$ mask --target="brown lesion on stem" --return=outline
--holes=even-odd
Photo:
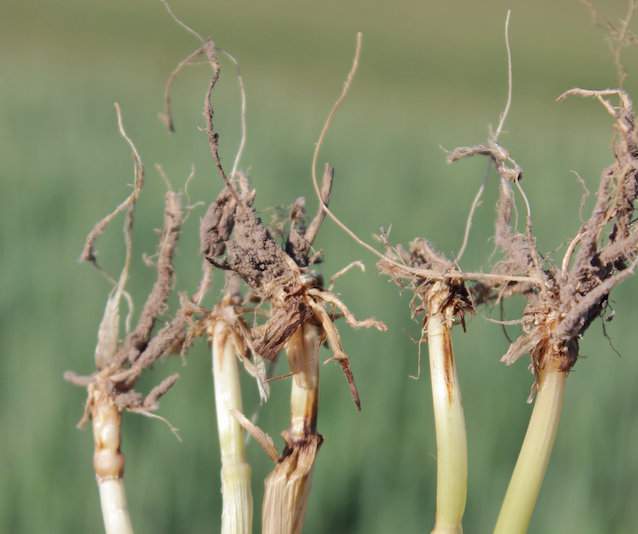
[[[454,397],[454,356],[451,342],[450,331],[446,328],[443,333],[444,339],[443,343],[444,347],[444,365],[445,377],[448,394],[448,401],[451,403]]]
[[[94,453],[93,464],[98,481],[122,478],[124,473],[124,457],[121,451],[121,411],[116,405],[106,382],[96,382],[89,385],[89,411],[93,422],[94,444],[95,448]]]
[[[386,232],[376,237],[385,247],[385,257],[377,263],[378,270],[387,276],[400,288],[409,290],[413,296],[410,302],[411,315],[413,319],[423,315],[421,340],[426,338],[429,317],[435,314],[439,315],[446,326],[444,330],[446,352],[445,367],[450,400],[452,397],[452,390],[454,367],[454,359],[449,331],[453,324],[460,323],[465,331],[465,317],[474,311],[474,303],[463,279],[442,276],[455,268],[455,264],[434,248],[430,242],[423,238],[415,238],[406,249],[403,245],[392,245]],[[423,269],[440,273],[443,280],[414,275],[396,265],[405,265],[417,270]]]
[[[439,282],[435,282],[427,292],[421,295],[421,299],[426,299],[427,307],[425,311],[424,332],[428,329],[428,319],[434,316],[438,317],[443,327],[441,333],[443,337],[442,343],[443,353],[443,366],[448,402],[452,404],[456,391],[456,376],[455,361],[451,337],[451,329],[455,321],[464,325],[464,314],[472,309],[468,294],[463,285],[458,282],[456,286]]]

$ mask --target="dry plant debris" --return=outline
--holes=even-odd
[[[570,96],[592,97],[597,99],[614,119],[614,162],[602,172],[592,212],[571,240],[560,265],[553,265],[538,252],[532,228],[530,206],[521,185],[522,171],[506,150],[495,142],[484,145],[456,149],[449,154],[449,162],[476,155],[485,155],[493,160],[500,179],[500,185],[495,228],[495,242],[502,254],[502,260],[494,266],[494,273],[528,277],[533,283],[498,280],[476,282],[472,288],[476,303],[493,302],[514,294],[523,294],[528,302],[522,318],[523,333],[510,347],[501,360],[510,365],[528,351],[532,357],[532,367],[537,380],[545,367],[555,365],[568,372],[577,360],[579,340],[592,322],[605,311],[611,289],[634,272],[638,250],[638,235],[633,218],[635,200],[638,195],[637,174],[638,154],[634,115],[630,98],[622,89],[597,91],[573,89],[558,97],[560,101]],[[515,188],[521,195],[527,212],[525,232],[517,231],[512,221]],[[612,104],[610,98],[617,98],[617,104]]]
[[[490,158],[499,176],[499,197],[497,205],[494,240],[503,257],[493,268],[491,277],[476,278],[459,270],[423,239],[413,241],[408,250],[390,245],[386,235],[379,236],[386,248],[386,255],[379,263],[380,269],[401,284],[411,287],[420,302],[412,307],[415,313],[423,311],[433,280],[448,279],[460,318],[475,305],[498,302],[506,297],[518,294],[525,296],[528,302],[522,320],[523,334],[511,344],[502,361],[510,365],[527,352],[531,352],[533,368],[536,378],[546,365],[558,365],[561,370],[568,371],[576,361],[579,340],[594,319],[602,314],[607,304],[610,290],[635,271],[638,252],[638,235],[633,218],[638,186],[636,181],[638,149],[632,101],[624,90],[593,91],[574,88],[560,96],[559,101],[571,96],[592,97],[597,98],[614,120],[614,162],[602,173],[592,213],[571,240],[560,266],[552,264],[538,251],[531,221],[531,209],[521,184],[522,170],[505,149],[492,139],[487,144],[456,148],[447,155],[450,162],[478,155]],[[526,211],[525,231],[518,231],[513,221],[515,190],[522,196]],[[437,273],[433,278],[416,274],[420,270]],[[463,284],[471,281],[468,294]],[[615,106],[609,99],[614,97],[619,100]],[[545,361],[548,354],[552,354],[552,362]]]
[[[638,149],[632,103],[627,93],[621,89],[595,91],[579,89],[568,90],[559,100],[571,96],[596,97],[614,120],[614,161],[602,174],[593,211],[570,242],[560,265],[555,265],[538,250],[533,230],[531,207],[522,185],[523,170],[498,140],[510,108],[512,91],[512,74],[508,12],[505,29],[508,64],[508,97],[498,125],[485,144],[457,148],[448,153],[449,163],[473,156],[486,156],[499,176],[499,198],[497,203],[494,241],[502,257],[488,273],[463,271],[458,265],[466,247],[474,213],[484,189],[483,184],[474,200],[467,221],[463,243],[456,259],[450,260],[439,253],[424,239],[415,239],[407,249],[391,244],[386,232],[377,237],[385,249],[382,253],[361,239],[324,205],[327,215],[356,242],[380,258],[378,268],[402,287],[406,287],[413,291],[412,315],[425,314],[422,339],[426,336],[428,315],[441,312],[441,304],[449,309],[445,315],[449,324],[456,319],[463,323],[465,314],[483,304],[501,304],[504,298],[521,294],[527,301],[522,319],[514,322],[522,325],[523,332],[510,346],[502,361],[509,365],[528,352],[531,356],[531,368],[535,378],[530,401],[539,390],[545,393],[532,418],[528,432],[497,527],[498,532],[510,532],[509,517],[526,516],[518,521],[522,530],[531,515],[550,454],[560,414],[565,377],[576,362],[579,342],[592,321],[604,314],[611,290],[634,272],[638,261],[638,233],[634,219],[634,203],[638,195],[637,164]],[[621,50],[633,37],[626,28],[636,6],[633,0],[619,34],[614,37],[617,68]],[[333,116],[349,90],[350,76],[322,131],[321,141]],[[525,210],[524,229],[519,231],[515,196],[520,194]],[[356,69],[360,44],[359,39],[351,76]],[[529,491],[522,491],[526,479],[533,488]],[[313,182],[318,193],[314,169],[318,148],[313,163]],[[453,369],[453,360],[449,351],[449,369]],[[448,380],[448,400],[453,400]],[[458,522],[452,525],[456,532],[461,527]],[[619,69],[619,81],[624,79],[623,71]],[[443,531],[450,526],[441,524]],[[548,385],[542,389],[546,377]]]
[[[490,160],[499,177],[499,196],[496,209],[494,241],[502,256],[489,273],[464,272],[458,265],[462,252],[452,261],[437,252],[427,240],[420,238],[414,240],[407,249],[392,245],[384,231],[377,238],[385,248],[384,255],[358,238],[328,209],[329,216],[354,239],[380,258],[378,268],[401,286],[410,288],[415,296],[412,307],[414,315],[426,311],[430,291],[436,281],[444,281],[448,287],[450,302],[462,322],[465,314],[481,304],[500,303],[504,298],[518,294],[527,298],[528,303],[522,318],[523,334],[511,344],[502,361],[510,365],[529,351],[535,376],[549,363],[544,361],[546,353],[555,354],[554,361],[564,372],[570,370],[577,357],[579,340],[594,319],[604,313],[611,289],[634,272],[638,258],[638,233],[634,219],[634,205],[638,192],[636,176],[638,149],[634,110],[630,96],[622,89],[591,90],[572,89],[559,96],[558,101],[574,96],[596,98],[614,120],[614,162],[602,172],[592,213],[571,240],[560,265],[554,265],[538,251],[532,225],[531,206],[522,186],[523,170],[498,140],[510,108],[512,79],[507,16],[506,31],[509,82],[507,102],[496,129],[484,144],[456,148],[448,153],[449,164],[472,156],[484,156]],[[515,192],[521,196],[526,216],[523,231],[517,229]],[[474,210],[478,204],[482,188],[472,204],[462,250],[465,248]],[[634,39],[625,28],[623,39]]]
[[[531,206],[522,186],[523,170],[499,141],[511,101],[511,58],[506,17],[509,87],[508,99],[497,128],[484,144],[456,148],[448,153],[449,163],[475,156],[487,157],[500,179],[493,241],[502,256],[489,272],[467,272],[459,268],[483,185],[470,208],[462,246],[454,260],[443,256],[424,238],[414,239],[407,247],[392,244],[387,233],[377,236],[384,249],[382,253],[364,242],[329,210],[335,170],[326,164],[320,186],[316,171],[320,147],[335,115],[349,91],[358,64],[361,47],[360,33],[352,67],[341,92],[323,125],[312,159],[312,180],[319,203],[318,211],[309,222],[303,197],[292,203],[281,244],[275,231],[264,223],[255,210],[256,191],[237,168],[245,141],[245,97],[241,75],[243,136],[231,172],[227,173],[219,152],[219,136],[214,124],[213,94],[221,74],[220,51],[239,67],[235,59],[177,19],[163,0],[172,17],[200,41],[200,46],[179,63],[166,82],[163,120],[170,131],[176,130],[171,108],[171,88],[183,68],[203,56],[212,71],[204,101],[205,128],[210,152],[223,187],[200,221],[200,247],[204,260],[202,280],[194,296],[181,296],[179,310],[158,332],[154,332],[174,289],[173,258],[184,219],[180,195],[170,189],[165,195],[163,224],[155,257],[156,279],[133,329],[129,326],[133,303],[125,288],[132,257],[132,231],[136,204],[144,184],[144,168],[137,149],[124,130],[120,108],[116,105],[119,132],[132,150],[135,180],[132,193],[89,231],[81,257],[100,271],[113,284],[99,328],[94,373],[84,377],[68,371],[64,378],[89,392],[81,425],[92,419],[95,445],[94,466],[101,492],[106,526],[119,524],[122,532],[131,531],[122,487],[116,488],[124,505],[110,518],[106,483],[122,480],[124,469],[120,431],[121,412],[130,411],[154,417],[161,397],[177,382],[178,374],[170,375],[144,395],[134,389],[141,374],[167,353],[186,351],[195,337],[212,333],[218,321],[224,321],[236,355],[256,381],[263,401],[268,398],[269,380],[266,362],[274,362],[283,348],[287,351],[293,385],[291,426],[283,433],[285,448],[278,455],[271,438],[236,409],[231,415],[254,436],[277,465],[265,483],[264,533],[300,533],[316,455],[323,439],[317,430],[320,345],[327,343],[345,375],[356,407],[362,406],[349,361],[334,321],[343,317],[352,328],[387,328],[375,319],[358,320],[313,268],[323,258],[313,245],[325,216],[330,216],[349,236],[379,257],[378,269],[401,287],[412,291],[411,311],[414,318],[423,315],[422,341],[433,323],[439,333],[448,403],[459,402],[456,418],[466,437],[449,330],[456,321],[465,327],[465,316],[481,305],[499,304],[512,295],[522,295],[527,301],[520,323],[523,331],[500,360],[510,365],[529,352],[535,380],[530,399],[550,374],[563,380],[577,360],[580,339],[594,320],[605,314],[611,290],[634,272],[638,262],[638,233],[634,212],[638,189],[638,144],[632,100],[621,87],[627,75],[620,60],[623,49],[637,40],[627,26],[638,4],[632,0],[627,15],[618,26],[605,22],[610,34],[610,46],[619,77],[619,89],[566,91],[558,100],[573,96],[597,99],[614,121],[613,162],[601,174],[593,209],[570,242],[559,266],[539,252],[533,230]],[[111,222],[124,213],[125,264],[118,279],[111,278],[98,264],[95,243]],[[210,281],[210,265],[227,272],[224,299],[210,311],[201,305]],[[459,487],[453,528],[459,531],[465,502],[465,487]],[[124,298],[129,304],[125,336],[120,336],[120,306]],[[522,201],[526,216],[522,231],[517,222],[516,194]],[[583,0],[597,22],[601,19],[589,1]],[[359,263],[355,262],[335,275],[333,280]],[[538,488],[545,468],[536,473]],[[556,416],[549,440],[555,438]],[[241,281],[249,290],[242,296]]]
[[[163,223],[159,236],[159,242],[154,256],[156,279],[146,299],[134,328],[129,328],[134,303],[125,288],[132,259],[132,232],[136,205],[144,184],[144,167],[138,151],[124,129],[120,107],[115,104],[119,131],[131,150],[134,164],[134,179],[133,192],[111,212],[99,221],[88,234],[80,259],[88,262],[100,271],[113,285],[99,326],[97,344],[95,351],[95,372],[84,376],[68,371],[64,378],[73,384],[87,388],[88,396],[79,426],[92,419],[95,450],[93,463],[100,492],[105,527],[108,534],[120,534],[132,532],[123,484],[124,457],[121,451],[121,415],[124,410],[163,420],[178,437],[177,430],[164,419],[156,414],[160,398],[171,389],[180,376],[176,373],[167,377],[145,394],[136,390],[135,385],[142,373],[166,354],[185,351],[190,343],[188,325],[207,289],[209,280],[209,270],[206,265],[197,293],[191,298],[182,295],[179,310],[154,334],[161,317],[167,313],[167,302],[174,289],[174,256],[184,218],[180,194],[168,189],[164,199]],[[95,245],[99,237],[113,220],[123,212],[124,218],[125,263],[119,277],[116,281],[98,265]],[[123,298],[128,302],[129,311],[125,321],[125,334],[121,338],[120,309]]]
[[[127,410],[150,414],[157,409],[159,400],[174,384],[179,376],[172,375],[164,380],[146,395],[135,391],[134,386],[141,373],[164,355],[180,349],[185,340],[185,329],[187,317],[192,311],[185,298],[178,313],[153,336],[153,331],[159,319],[166,311],[168,299],[173,290],[174,280],[173,258],[179,237],[184,215],[179,194],[169,190],[165,195],[163,224],[155,257],[156,279],[140,313],[137,324],[131,331],[127,317],[127,334],[120,340],[120,307],[122,297],[131,300],[125,290],[132,254],[132,231],[135,206],[144,184],[144,169],[139,153],[123,128],[120,108],[116,105],[120,133],[128,143],[133,153],[135,179],[133,192],[114,210],[96,224],[87,237],[81,259],[90,263],[103,272],[97,261],[94,244],[99,236],[119,213],[125,212],[124,236],[126,245],[126,260],[121,274],[109,296],[99,329],[95,357],[96,372],[89,376],[80,376],[68,371],[64,377],[71,382],[89,388],[87,409],[81,423],[85,422],[93,406],[93,394],[105,395],[120,411]]]
[[[298,198],[293,202],[279,243],[277,232],[267,226],[258,215],[254,205],[256,194],[245,175],[236,169],[245,140],[245,131],[231,172],[227,173],[219,155],[219,135],[214,126],[213,94],[221,72],[219,54],[223,52],[237,65],[233,57],[216,47],[212,40],[197,35],[201,45],[177,66],[166,83],[164,123],[174,131],[170,102],[172,84],[183,67],[203,55],[212,71],[204,102],[205,129],[211,154],[223,188],[201,219],[200,230],[201,252],[207,263],[228,273],[224,301],[204,316],[197,331],[210,331],[215,321],[223,319],[230,328],[238,354],[248,372],[256,378],[263,400],[268,396],[269,380],[266,362],[274,362],[281,350],[286,348],[292,381],[291,427],[283,433],[285,445],[282,455],[277,454],[271,438],[235,409],[234,416],[278,464],[267,480],[263,516],[264,532],[276,534],[299,532],[302,525],[315,457],[323,439],[316,428],[318,406],[319,348],[326,342],[333,354],[325,363],[334,360],[339,363],[348,383],[356,407],[360,409],[361,404],[348,357],[343,348],[334,320],[343,317],[352,328],[374,328],[385,332],[385,324],[372,319],[358,320],[332,290],[332,286],[325,288],[322,276],[312,269],[322,260],[320,251],[314,250],[313,245],[326,214],[325,208],[330,201],[335,171],[327,164],[319,191],[321,204],[315,216],[307,220],[304,198]],[[242,96],[242,127],[245,123],[245,98],[242,81],[239,77]],[[356,262],[333,276],[332,281],[360,263]],[[242,297],[239,280],[246,285],[248,292]],[[252,314],[252,325],[245,319]]]
[[[473,311],[473,305],[463,277],[447,276],[451,272],[457,272],[456,266],[439,252],[424,238],[417,238],[412,241],[407,249],[401,245],[393,246],[390,242],[388,233],[381,233],[376,238],[385,246],[385,257],[379,261],[377,265],[380,272],[386,275],[401,288],[411,291],[413,295],[410,305],[413,318],[424,315],[423,330],[427,329],[428,309],[432,307],[432,299],[437,300],[437,309],[451,310],[453,318],[461,323],[465,330],[465,316]],[[415,275],[402,269],[402,265],[418,270],[422,269],[439,273],[441,278],[437,279]]]
[[[360,321],[356,319],[341,300],[329,290],[324,289],[322,277],[310,268],[321,261],[321,253],[313,251],[312,245],[326,214],[325,209],[330,197],[334,175],[333,168],[326,164],[320,192],[322,205],[309,224],[305,219],[305,200],[299,197],[292,205],[289,217],[289,231],[283,246],[278,243],[270,230],[256,213],[254,202],[256,194],[245,176],[234,168],[230,176],[226,171],[219,154],[219,135],[214,126],[213,93],[221,73],[219,51],[211,39],[205,39],[188,27],[202,45],[181,61],[167,80],[165,91],[165,111],[160,117],[169,130],[174,131],[174,122],[171,106],[171,92],[174,81],[183,68],[200,57],[204,56],[212,72],[204,102],[204,115],[210,151],[218,174],[224,186],[216,199],[207,210],[200,224],[200,240],[202,253],[207,261],[215,267],[236,273],[250,288],[252,299],[272,306],[269,321],[254,328],[246,341],[252,353],[272,362],[295,330],[308,321],[313,321],[321,326],[334,359],[340,364],[348,381],[355,404],[360,408],[360,400],[350,368],[349,360],[341,345],[340,338],[332,319],[342,315],[353,328],[374,328],[385,332],[385,324],[371,319]]]
[[[175,76],[183,66],[200,55],[205,55],[212,73],[205,99],[204,114],[210,150],[217,172],[225,186],[202,219],[200,227],[200,241],[204,257],[215,267],[236,273],[250,289],[252,299],[271,305],[270,318],[252,330],[250,348],[260,357],[272,361],[298,328],[310,321],[320,325],[336,360],[341,366],[350,386],[353,398],[359,408],[360,402],[348,358],[343,349],[333,319],[342,314],[351,327],[385,329],[385,324],[370,319],[359,322],[336,295],[322,286],[322,277],[310,268],[321,261],[321,254],[313,251],[312,245],[326,214],[321,206],[311,222],[306,222],[304,198],[299,198],[294,202],[289,215],[289,231],[283,247],[277,242],[254,208],[255,192],[250,186],[246,177],[237,171],[228,177],[219,154],[219,135],[214,126],[213,91],[219,79],[221,69],[217,50],[212,40],[205,40],[199,48],[178,66],[167,82],[167,102],[170,102],[170,87]],[[326,165],[321,188],[323,206],[329,201],[334,174],[333,169]],[[170,108],[167,104],[166,114],[168,126],[173,124]]]
[[[216,267],[236,273],[251,289],[253,299],[271,305],[270,316],[267,321],[255,327],[251,334],[253,352],[270,361],[274,359],[297,329],[309,321],[321,326],[334,358],[341,366],[348,381],[355,404],[360,408],[360,401],[350,368],[349,360],[342,347],[339,335],[332,321],[341,313],[351,327],[373,327],[383,331],[385,326],[374,320],[358,321],[335,294],[323,288],[323,278],[309,268],[320,261],[320,255],[312,252],[311,246],[324,216],[320,209],[306,229],[304,201],[297,198],[291,209],[289,234],[283,247],[278,244],[253,208],[254,190],[247,188],[247,181],[243,177],[239,180],[241,192],[235,193],[242,203],[235,201],[227,188],[223,190],[202,219],[201,230],[202,253]],[[323,181],[324,199],[328,200],[333,177],[332,169],[327,166]]]

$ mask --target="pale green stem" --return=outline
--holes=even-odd
[[[556,437],[563,403],[565,381],[567,373],[558,369],[547,369],[542,378],[524,441],[499,514],[494,534],[526,534],[535,507]]]
[[[435,422],[437,451],[437,483],[435,524],[432,534],[459,534],[463,532],[462,521],[467,495],[467,440],[461,393],[451,342],[450,333],[451,318],[444,315],[447,310],[439,311],[437,307],[431,307],[431,312],[427,324],[431,382]]]
[[[212,363],[218,431],[220,444],[222,492],[223,504],[221,534],[248,534],[252,532],[253,504],[251,485],[251,469],[245,458],[244,431],[233,414],[234,410],[242,413],[242,404],[239,371],[232,330],[222,318],[215,322],[212,338]]]

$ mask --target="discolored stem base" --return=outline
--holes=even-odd
[[[435,303],[430,308],[427,326],[427,333],[429,349],[430,369],[437,447],[437,484],[435,525],[431,534],[459,534],[463,533],[462,522],[467,494],[467,439],[460,387],[457,375],[450,334],[451,317],[446,317],[446,309],[441,310]]]
[[[298,534],[302,532],[304,518],[310,487],[315,458],[322,441],[321,437],[316,431],[319,383],[319,351],[321,343],[321,335],[317,325],[305,324],[290,338],[287,348],[290,369],[293,373],[291,396],[291,425],[284,435],[286,446],[283,456],[265,482],[262,524],[262,534]]]
[[[129,514],[123,481],[124,469],[124,457],[121,451],[121,414],[108,394],[106,386],[103,387],[99,384],[92,384],[89,390],[91,402],[91,414],[95,447],[93,462],[99,491],[104,524],[106,534],[134,534]]]

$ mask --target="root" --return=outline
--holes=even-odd
[[[210,151],[218,173],[226,187],[238,205],[243,205],[239,195],[231,183],[223,167],[219,153],[219,135],[216,131],[214,125],[214,109],[212,99],[212,94],[220,76],[221,67],[216,52],[214,43],[208,39],[203,45],[203,49],[212,71],[212,75],[208,87],[205,98],[204,107],[204,115],[206,122],[206,129]]]
[[[134,183],[133,190],[127,198],[122,202],[111,212],[98,222],[88,234],[80,257],[81,261],[86,261],[91,263],[98,268],[97,257],[95,251],[95,243],[98,238],[105,230],[112,220],[120,213],[135,206],[144,183],[144,167],[140,156],[135,145],[128,136],[124,128],[121,111],[119,104],[115,102],[115,107],[117,119],[118,129],[122,137],[130,147],[133,156],[134,166]],[[129,221],[128,225],[132,227],[132,212],[129,216]]]
[[[511,10],[508,10],[506,15],[505,24],[505,41],[507,56],[508,86],[506,103],[503,111],[500,116],[498,125],[492,137],[491,142],[496,143],[502,131],[510,110],[512,99],[513,76],[512,75],[512,58],[509,31],[510,20],[511,14]]]
[[[129,326],[133,303],[129,303],[129,315],[126,319],[127,334],[122,341],[119,334],[119,310],[121,298],[130,299],[125,289],[132,256],[132,232],[135,207],[143,186],[144,170],[141,158],[133,142],[125,131],[120,108],[116,105],[119,132],[129,146],[133,155],[135,180],[133,192],[108,215],[97,223],[87,238],[82,256],[85,260],[97,265],[94,249],[96,240],[113,218],[122,211],[126,212],[124,224],[124,236],[126,256],[121,274],[107,300],[104,315],[99,326],[95,358],[97,372],[83,377],[71,372],[65,373],[65,378],[72,383],[86,387],[89,393],[83,421],[89,418],[93,392],[100,391],[120,412],[126,410],[149,416],[159,408],[159,399],[173,387],[178,378],[177,373],[169,376],[152,389],[145,397],[134,389],[135,384],[142,372],[168,353],[180,348],[186,339],[185,327],[192,303],[183,302],[175,317],[153,337],[152,333],[160,315],[165,312],[167,300],[172,292],[174,278],[173,259],[183,219],[179,195],[169,189],[165,196],[164,219],[156,256],[157,277],[143,307],[136,327],[131,332]],[[207,284],[205,272],[198,293],[202,295]]]
[[[169,15],[175,22],[198,40],[203,43],[204,41],[203,37],[197,32],[178,17],[176,16],[167,0],[160,0],[164,6]]]
[[[332,291],[334,287],[336,280],[340,278],[346,274],[354,268],[358,268],[361,272],[365,272],[365,266],[362,262],[357,260],[352,262],[346,266],[330,277],[328,291]]]
[[[344,303],[333,294],[328,292],[311,289],[307,291],[309,295],[315,296],[319,299],[336,307],[343,315],[348,325],[354,328],[374,328],[381,332],[387,332],[387,327],[383,322],[372,319],[357,320]]]
[[[232,169],[230,175],[232,178],[236,175],[246,143],[247,134],[246,119],[247,108],[245,87],[238,60],[226,50],[219,50],[227,57],[228,57],[235,66],[237,79],[239,88],[241,105],[240,106],[240,129],[241,133],[240,137],[240,141],[233,163]]]
[[[172,110],[172,87],[174,82],[184,67],[188,66],[196,59],[204,54],[203,45],[192,52],[182,60],[178,64],[168,77],[165,83],[164,98],[164,112],[159,114],[159,118],[169,131],[174,133],[176,131],[174,121]]]
[[[325,207],[329,205],[334,177],[334,168],[326,163],[324,169],[320,191],[319,193],[320,203],[317,213],[305,232],[305,238],[308,243],[312,245],[325,218],[326,214]]]
[[[164,312],[167,300],[173,288],[174,276],[173,259],[183,219],[183,215],[178,194],[170,191],[165,196],[164,222],[157,253],[157,260],[156,265],[157,277],[155,282],[141,312],[138,323],[134,331],[128,335],[122,349],[122,353],[133,363],[147,345],[157,318]]]
[[[312,298],[308,298],[306,304],[311,308],[322,327],[333,356],[323,363],[328,363],[335,359],[340,365],[348,383],[352,398],[358,410],[361,411],[361,403],[360,396],[355,383],[348,356],[343,350],[339,334],[329,315],[320,304],[316,303]]]
[[[594,6],[592,0],[581,0],[581,2],[588,10],[592,19],[593,24],[600,27],[607,33],[607,39],[608,45],[616,71],[618,86],[622,88],[627,77],[627,73],[622,61],[622,53],[625,48],[638,43],[638,37],[632,32],[629,29],[633,16],[638,8],[638,3],[634,0],[629,0],[626,15],[617,23],[613,23],[609,20],[601,16]]]

